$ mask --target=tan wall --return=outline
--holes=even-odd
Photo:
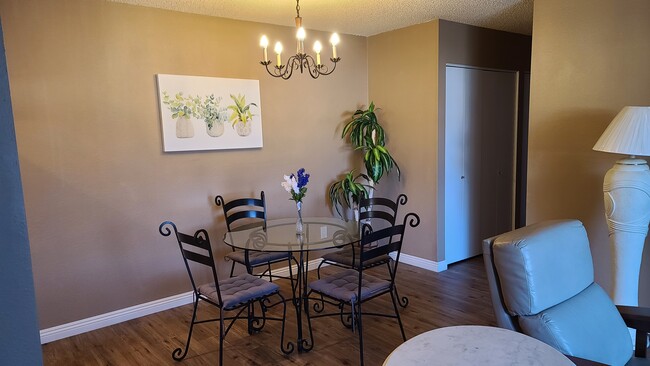
[[[399,165],[403,174],[399,183],[393,174],[381,181],[379,191],[382,196],[394,197],[400,192],[406,193],[410,199],[407,205],[408,210],[418,213],[421,218],[420,226],[410,231],[407,235],[404,246],[404,253],[435,261],[436,212],[435,207],[435,193],[437,189],[437,163],[435,159],[438,139],[436,119],[437,111],[437,93],[438,21],[430,22],[369,37],[368,44],[369,96],[382,111],[378,115],[389,139],[387,146]]]
[[[590,238],[596,269],[596,281],[607,287],[611,286],[608,241],[602,192],[603,176],[616,160],[624,156],[592,151],[593,145],[615,115],[626,105],[650,105],[650,69],[647,64],[650,59],[650,43],[648,39],[650,32],[650,3],[646,0],[631,0],[622,2],[613,0],[547,0],[535,2],[534,15],[529,160],[528,223],[555,218],[577,218],[584,222]],[[641,304],[650,305],[650,250],[646,244],[641,273],[640,298]]]
[[[220,241],[224,228],[220,209],[214,206],[214,195],[223,194],[226,198],[266,192],[270,218],[295,215],[295,208],[280,184],[283,175],[304,166],[312,176],[303,210],[306,215],[331,215],[326,199],[326,186],[350,166],[351,150],[340,140],[337,128],[354,109],[367,103],[367,38],[343,35],[339,50],[342,59],[334,75],[316,80],[296,74],[288,81],[270,78],[258,62],[262,55],[257,41],[264,31],[272,39],[281,39],[288,50],[293,44],[293,28],[164,11],[94,0],[4,0],[0,2],[25,199],[40,324],[43,329],[191,290],[175,242],[157,234],[159,222],[171,218],[185,231],[207,228],[222,258],[225,249]],[[224,77],[260,80],[264,141],[263,149],[174,153],[163,153],[155,76],[159,73]],[[309,31],[308,39],[326,41],[329,34]]]

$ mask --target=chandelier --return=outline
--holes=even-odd
[[[261,38],[260,45],[263,49],[264,58],[260,63],[265,66],[268,73],[274,77],[280,77],[286,80],[292,76],[294,70],[299,70],[302,74],[306,69],[310,76],[315,79],[322,75],[329,75],[335,70],[337,62],[341,60],[337,56],[336,47],[340,40],[337,33],[333,33],[330,39],[332,47],[332,57],[329,59],[334,63],[331,68],[321,63],[321,54],[322,46],[320,42],[316,41],[313,48],[316,55],[316,59],[306,53],[304,49],[304,42],[306,33],[302,25],[302,19],[299,12],[300,11],[299,0],[297,0],[296,10],[297,14],[295,20],[297,31],[296,35],[297,41],[297,49],[296,54],[289,57],[286,64],[283,64],[281,55],[283,50],[281,42],[276,42],[274,50],[276,54],[276,65],[270,67],[271,62],[268,58],[267,48],[269,43],[268,39],[264,34]]]

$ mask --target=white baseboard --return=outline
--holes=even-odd
[[[441,272],[447,270],[447,264],[444,262],[438,262],[425,259],[407,254],[401,252],[400,257],[400,263],[408,264],[416,267],[435,272]]]
[[[142,304],[88,318],[49,328],[40,331],[41,344],[47,343],[72,336],[87,332],[123,322],[180,306],[188,304],[193,302],[193,290],[189,292],[172,296]]]
[[[41,330],[40,332],[41,344],[47,343],[105,327],[173,308],[189,304],[193,302],[193,291],[184,293],[115,311]],[[400,262],[435,272],[440,272],[447,269],[447,265],[443,262],[437,262],[402,253],[400,257]],[[282,268],[274,269],[272,273],[282,276],[289,276],[289,267]],[[322,260],[318,258],[308,262],[308,268],[312,270],[316,269]],[[292,272],[294,276],[297,270],[296,265],[292,265]]]
[[[288,277],[290,272],[288,266],[286,267],[279,268],[277,269],[273,269],[273,276],[281,276]],[[318,266],[322,260],[321,261],[321,257],[316,259],[311,260],[307,263],[307,267],[310,271],[317,269]],[[291,266],[292,275],[293,273],[294,277],[297,271],[297,265],[296,266],[295,264]],[[328,264],[324,262],[323,267],[328,266]]]

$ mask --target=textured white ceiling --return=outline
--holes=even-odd
[[[368,36],[439,18],[472,25],[530,35],[532,31],[533,0],[301,0],[300,5],[300,14],[303,19],[303,26],[308,29],[357,35]],[[108,0],[110,1],[227,18],[290,26],[295,26],[294,19],[296,15],[296,0]]]

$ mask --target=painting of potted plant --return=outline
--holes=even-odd
[[[193,100],[184,98],[182,92],[177,93],[173,98],[168,95],[167,91],[163,91],[163,104],[167,105],[172,114],[171,117],[176,120],[176,137],[181,138],[192,138],[194,135],[194,129],[191,121],[191,117],[196,111],[196,105]]]
[[[232,122],[232,126],[236,131],[239,136],[248,136],[251,132],[251,124],[249,123],[254,115],[251,110],[251,106],[258,106],[254,103],[246,104],[245,95],[238,94],[237,96],[230,94],[231,99],[236,103],[227,107],[231,111],[230,121]]]
[[[189,97],[197,107],[197,116],[205,122],[207,134],[212,137],[220,137],[224,132],[224,121],[226,117],[225,114],[226,108],[220,108],[219,105],[222,99],[221,97],[215,97],[213,93],[201,99],[198,95],[193,98]]]
[[[261,148],[263,144],[262,105],[258,80],[254,80],[197,76],[157,74],[157,93],[163,146],[164,152],[237,149]],[[232,129],[228,127],[232,122]]]

